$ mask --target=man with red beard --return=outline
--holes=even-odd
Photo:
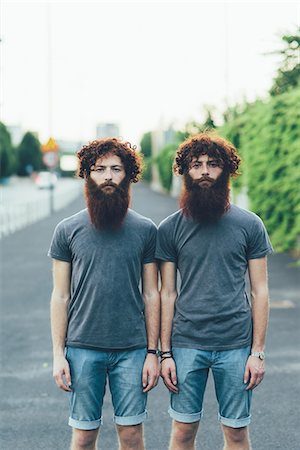
[[[259,217],[230,203],[229,194],[229,178],[237,174],[240,158],[232,144],[212,133],[202,133],[183,142],[177,151],[174,167],[175,173],[183,176],[184,186],[180,201],[181,209],[163,221],[158,228],[156,257],[160,260],[162,284],[161,291],[161,374],[165,384],[171,392],[169,413],[173,420],[170,450],[190,450],[195,448],[195,440],[203,410],[202,405],[209,369],[212,371],[219,408],[219,419],[222,425],[226,450],[250,450],[248,431],[252,390],[260,383],[264,375],[264,350],[269,308],[268,303],[267,270],[266,255],[273,251],[264,226]],[[251,289],[251,307],[245,289],[245,276],[248,269]],[[180,274],[181,288],[177,295],[177,268]]]
[[[78,152],[79,166],[78,176],[84,178],[87,208],[59,223],[55,230],[48,256],[53,257],[53,271],[54,287],[51,300],[51,324],[54,356],[53,375],[59,388],[69,393],[70,407],[69,425],[73,427],[72,450],[88,449],[95,450],[99,427],[102,422],[102,408],[106,382],[108,377],[114,411],[114,420],[116,424],[121,450],[144,450],[142,422],[147,418],[146,405],[147,393],[157,384],[159,375],[157,352],[159,330],[160,300],[157,284],[157,267],[155,261],[156,227],[152,221],[138,214],[129,208],[130,197],[129,190],[131,182],[137,182],[140,176],[142,163],[141,157],[130,144],[114,138],[92,141]]]

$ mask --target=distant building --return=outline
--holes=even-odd
[[[84,143],[80,141],[73,141],[61,140],[57,139],[56,142],[58,146],[58,149],[61,154],[71,154],[75,155],[78,150],[84,145]]]
[[[114,137],[118,138],[120,136],[120,132],[119,125],[115,123],[98,123],[96,127],[96,138],[99,139],[110,137]]]
[[[167,129],[163,131],[163,145],[165,145],[176,142],[176,132],[172,126],[171,124]]]

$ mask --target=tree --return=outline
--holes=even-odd
[[[152,147],[151,136],[151,132],[145,132],[143,136],[140,143],[141,148],[141,152],[142,152],[145,158],[150,158],[152,155]]]
[[[141,152],[144,156],[144,162],[145,164],[143,174],[143,179],[146,181],[150,182],[152,178],[152,172],[151,168],[152,162],[152,146],[151,131],[144,133],[140,143],[141,148]]]
[[[203,124],[203,131],[207,130],[211,130],[216,128],[216,126],[212,116],[212,108],[210,107],[205,107],[206,117],[206,118]]]
[[[32,132],[27,132],[24,136],[18,148],[18,174],[22,176],[26,176],[33,171],[39,171],[43,167],[42,160],[41,146],[39,141]]]
[[[177,141],[180,142],[184,141],[186,139],[191,136],[199,133],[208,131],[216,128],[215,122],[214,122],[212,114],[213,107],[211,106],[204,106],[205,119],[203,123],[198,122],[194,120],[187,123],[185,125],[183,130],[177,132]]]
[[[279,95],[283,93],[288,91],[291,87],[295,87],[299,84],[300,80],[300,58],[299,54],[300,50],[300,26],[295,35],[283,35],[282,40],[286,46],[282,50],[274,52],[277,54],[282,55],[283,59],[282,65],[278,70],[277,74],[273,81],[273,84],[270,90],[270,95],[273,96]]]
[[[158,170],[160,179],[162,185],[165,190],[170,191],[172,186],[173,169],[172,168],[177,147],[177,143],[170,143],[162,148],[157,156],[156,155],[155,161],[157,165]]]
[[[14,173],[16,160],[15,157],[14,148],[13,148],[10,135],[5,125],[0,121],[0,178],[4,178],[8,177]]]

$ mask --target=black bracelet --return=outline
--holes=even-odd
[[[171,355],[167,355],[169,356],[165,356],[161,357],[160,363],[162,363],[165,359],[169,359],[174,357]]]
[[[152,354],[157,355],[158,353],[158,351],[154,349],[147,349],[147,352],[148,354]]]
[[[172,357],[173,357],[173,355],[172,350],[167,350],[169,351],[160,351],[159,355],[161,356],[159,357],[163,357],[169,355]]]

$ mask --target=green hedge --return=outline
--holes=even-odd
[[[300,87],[287,93],[273,98],[265,103],[260,101],[248,107],[246,111],[230,122],[224,125],[218,132],[231,140],[237,147],[243,159],[241,167],[242,175],[235,183],[236,188],[242,185],[248,186],[248,191],[251,209],[263,219],[270,234],[273,245],[278,252],[297,249],[297,240],[300,235],[300,107]]]
[[[236,192],[243,186],[247,186],[251,210],[258,214],[264,222],[268,230],[275,250],[279,252],[293,250],[300,251],[299,239],[300,235],[300,110],[300,86],[284,94],[276,96],[266,101],[258,101],[245,107],[244,111],[238,114],[217,130],[219,134],[230,140],[237,148],[242,158],[242,163],[240,168],[241,176],[233,180],[233,188]],[[164,147],[154,161],[158,168],[161,181],[165,190],[170,191],[172,183],[172,165],[179,142]]]

